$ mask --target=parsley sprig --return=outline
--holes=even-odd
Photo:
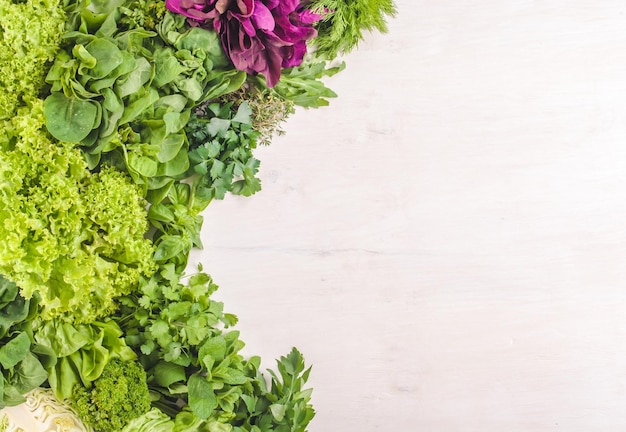
[[[126,343],[138,353],[139,359],[147,373],[147,379],[154,406],[174,417],[184,406],[185,411],[202,420],[232,425],[234,432],[304,431],[314,414],[310,401],[311,389],[303,389],[311,369],[305,369],[303,357],[295,348],[278,362],[278,373],[270,371],[271,381],[269,388],[265,376],[259,371],[260,357],[245,358],[239,353],[245,344],[239,337],[239,332],[229,329],[238,322],[236,316],[224,312],[222,303],[209,298],[217,288],[210,276],[201,271],[188,277],[178,273],[172,263],[166,265],[150,279],[144,281],[139,292],[120,299],[120,316],[116,320],[126,335]]]

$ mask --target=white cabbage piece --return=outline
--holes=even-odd
[[[15,407],[9,407],[0,411],[0,432],[94,432],[92,428],[86,425],[81,421],[76,413],[70,406],[63,402],[58,400],[51,389],[39,388],[33,390],[25,395],[26,402]]]

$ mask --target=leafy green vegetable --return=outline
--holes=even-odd
[[[273,418],[271,421],[279,425],[273,429],[278,431],[281,428],[295,432],[304,432],[308,424],[315,414],[310,402],[312,390],[303,388],[310,374],[311,368],[305,369],[304,359],[301,353],[294,347],[288,355],[280,358],[277,365],[280,376],[270,370],[272,378],[272,387],[266,398],[271,402],[270,409]],[[258,423],[264,423],[262,417]]]
[[[120,10],[124,13],[121,21],[130,28],[136,28],[140,27],[152,31],[156,29],[156,25],[163,20],[167,10],[165,4],[165,2],[156,0],[137,0],[135,1],[129,1],[120,6]]]
[[[378,30],[384,34],[388,30],[386,18],[396,16],[397,10],[393,0],[314,0],[306,7],[323,15],[323,19],[317,24],[318,36],[311,41],[319,54],[331,60],[335,58],[340,54],[345,54],[356,48],[364,36],[362,32]]]
[[[93,382],[93,386],[89,388],[80,385],[76,386],[70,400],[72,405],[78,413],[80,418],[99,432],[119,432],[133,419],[142,415],[150,410],[150,398],[146,381],[146,373],[138,363],[131,361],[123,361],[119,359],[113,359],[105,367],[100,377]]]
[[[285,131],[281,128],[281,123],[285,122],[288,117],[295,112],[294,107],[294,102],[278,95],[273,89],[265,88],[254,84],[254,79],[247,82],[238,91],[222,96],[221,101],[232,104],[232,110],[236,111],[242,103],[248,103],[251,113],[251,126],[259,135],[257,140],[259,144],[265,145],[269,145],[275,135],[284,135]]]
[[[35,97],[39,93],[44,81],[44,77],[49,63],[54,59],[65,23],[65,16],[58,0],[28,0],[22,1],[0,0],[0,121],[11,118],[19,106],[24,105],[23,98]]]
[[[172,421],[170,417],[157,408],[153,408],[142,415],[131,420],[121,432],[170,432],[174,431],[174,421]]]
[[[26,333],[21,333],[0,347],[0,364],[3,368],[8,369],[13,367],[23,359],[30,351],[30,339]]]
[[[36,299],[33,299],[31,307],[31,300],[27,300],[19,294],[19,289],[16,284],[8,280],[0,274],[0,338],[6,337],[14,327],[28,321],[36,311]]]
[[[277,431],[304,432],[315,414],[310,402],[312,389],[305,389],[304,385],[308,379],[310,368],[305,369],[304,359],[298,349],[294,348],[289,354],[280,358],[277,362],[278,374],[270,370],[269,372],[272,377],[271,388],[267,390],[264,376],[257,371],[261,360],[257,357],[251,358],[247,363],[248,374],[256,377],[250,392],[242,395],[242,403],[238,404],[236,417],[231,423],[235,426],[232,432],[262,432]]]
[[[250,109],[246,103],[242,103],[235,113],[232,109],[232,104],[209,103],[198,108],[185,127],[184,132],[189,139],[188,168],[181,180],[171,180],[147,195],[152,203],[148,213],[149,221],[155,229],[152,236],[156,249],[154,258],[158,264],[174,263],[179,273],[183,271],[187,263],[187,257],[192,247],[202,247],[200,236],[202,218],[199,213],[214,199],[222,199],[227,192],[248,196],[260,190],[260,181],[256,176],[260,162],[252,156],[252,151],[256,146],[257,133],[251,128]]]
[[[189,174],[200,174],[194,178],[193,191],[196,197],[200,199],[204,206],[213,199],[223,199],[227,191],[239,195],[250,196],[261,189],[260,181],[256,176],[260,162],[253,157],[252,150],[256,148],[256,143],[259,133],[252,128],[251,121],[251,109],[245,101],[238,108],[236,112],[231,111],[232,104],[226,104],[212,103],[202,107],[196,115],[192,116],[185,129],[189,138],[190,146],[189,158],[191,163]]]
[[[177,413],[174,419],[171,418],[158,409],[154,408],[141,416],[133,420],[124,428],[122,432],[230,432],[233,430],[230,425],[222,423],[214,419],[203,420],[184,410]]]
[[[31,352],[40,350],[33,343],[31,337],[32,331],[31,322],[37,312],[37,298],[27,300],[20,296],[16,284],[0,276],[0,408],[9,405],[16,405],[24,402],[24,394],[45,382],[48,376],[39,359]]]
[[[92,102],[81,100],[74,98],[68,98],[62,93],[55,93],[46,99],[44,106],[44,114],[51,120],[47,122],[47,127],[51,134],[57,138],[66,141],[73,142],[77,142],[85,138],[94,127],[98,116],[98,106]]]
[[[3,192],[0,196],[0,227],[0,271],[19,286],[24,297],[29,299],[37,292],[41,297],[42,317],[46,319],[58,317],[77,322],[90,322],[111,312],[114,306],[113,298],[128,293],[136,287],[140,276],[150,276],[154,270],[153,245],[144,236],[147,229],[146,212],[136,187],[122,174],[111,169],[103,169],[99,174],[90,174],[79,151],[69,144],[52,142],[43,128],[43,103],[34,99],[29,106],[19,109],[16,116],[3,122],[0,129],[0,182]]]
[[[159,204],[153,204],[150,208],[148,215],[150,222],[155,229],[152,237],[157,248],[154,258],[158,264],[174,264],[178,273],[182,272],[185,268],[190,250],[194,247],[201,247],[200,232],[203,220],[199,214],[199,210],[193,207],[199,203],[193,201],[190,185],[185,183],[172,183],[166,185],[166,194]]]
[[[237,353],[244,345],[238,338],[238,332],[223,333],[219,325],[228,327],[236,322],[236,317],[223,313],[223,304],[209,299],[211,293],[217,289],[208,275],[201,273],[191,276],[186,285],[182,283],[173,265],[169,263],[161,272],[142,285],[140,295],[122,298],[119,323],[127,335],[127,343],[138,351],[140,360],[148,372],[149,386],[158,396],[157,406],[166,412],[177,412],[179,404],[184,401],[199,418],[208,420],[216,409],[233,411],[239,393],[238,386],[249,380],[242,372],[244,359]]]
[[[117,358],[127,361],[136,360],[136,355],[126,344],[121,330],[115,322],[110,320],[88,324],[74,324],[54,320],[41,323],[35,328],[34,337],[40,351],[51,353],[54,357],[55,361],[46,365],[49,384],[59,399],[66,399],[72,396],[75,385],[88,387],[101,376],[105,367],[111,359]]]
[[[156,401],[152,405],[173,416],[183,408],[185,415],[177,418],[177,422],[186,417],[197,428],[184,430],[207,430],[260,431],[283,430],[304,431],[314,413],[309,402],[311,391],[303,389],[309,373],[299,352],[295,349],[280,361],[278,367],[279,374],[272,373],[272,387],[268,390],[264,376],[258,370],[261,361],[257,356],[247,361],[239,354],[244,344],[239,338],[239,331],[225,331],[236,322],[236,317],[224,313],[222,304],[209,298],[217,288],[208,275],[201,273],[192,276],[184,284],[172,263],[168,265],[141,286],[141,292],[122,298],[118,321],[125,333],[127,344],[135,349],[147,373],[148,384]],[[145,422],[160,421],[153,414]]]
[[[310,60],[297,67],[286,70],[283,74],[280,85],[276,86],[274,90],[285,99],[291,100],[297,105],[307,108],[311,107],[316,108],[330,104],[326,98],[332,98],[337,97],[336,93],[329,89],[321,82],[321,78],[326,76],[330,77],[341,71],[345,68],[345,63],[341,62],[338,66],[329,66],[329,63],[312,57]]]
[[[46,125],[51,134],[60,140],[81,142],[87,154],[87,160],[91,169],[106,163],[128,172],[144,192],[160,189],[173,179],[183,178],[189,167],[187,139],[183,130],[194,106],[207,99],[219,97],[240,87],[245,79],[245,73],[235,70],[222,52],[220,41],[215,33],[198,27],[189,27],[182,16],[164,12],[162,21],[154,25],[155,32],[146,30],[138,25],[147,20],[146,13],[158,11],[139,0],[124,5],[111,1],[99,3],[82,2],[69,13],[75,28],[63,36],[70,48],[60,52],[46,79],[51,85],[51,94],[46,101]],[[101,18],[94,22],[94,15]]]
[[[309,56],[300,66],[284,70],[278,83],[272,90],[282,98],[291,101],[296,105],[308,108],[317,108],[329,105],[328,98],[333,98],[337,96],[335,92],[325,86],[321,79],[326,76],[330,77],[346,68],[343,61],[338,66],[333,66],[321,56]],[[265,83],[262,77],[258,76],[256,80],[263,87]]]
[[[3,358],[0,368],[2,375],[0,388],[2,395],[0,402],[0,408],[7,406],[17,405],[25,401],[24,394],[44,383],[48,376],[45,370],[35,355],[30,352],[30,341],[26,333],[21,333],[2,347],[4,351],[1,354]]]

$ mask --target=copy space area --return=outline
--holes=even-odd
[[[268,367],[295,344],[313,367],[310,382],[317,414],[309,432],[439,431],[444,432],[626,431],[626,44],[626,1],[503,0],[396,0],[399,12],[387,35],[373,35],[346,59],[347,70],[326,81],[340,96],[324,109],[297,112],[285,126],[287,134],[259,151],[263,190],[252,198],[229,197],[208,207],[203,228],[204,250],[195,256],[221,287],[216,296],[241,319],[239,325],[249,353],[260,354]]]

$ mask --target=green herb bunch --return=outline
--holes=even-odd
[[[160,264],[175,263],[178,272],[183,271],[187,263],[187,257],[192,247],[202,247],[200,236],[202,218],[200,214],[213,199],[223,199],[227,192],[238,195],[249,196],[260,190],[260,181],[256,176],[260,162],[252,156],[259,133],[252,128],[249,107],[245,102],[233,113],[232,103],[223,105],[217,103],[205,104],[196,108],[185,127],[184,131],[188,140],[188,167],[182,180],[172,180],[163,187],[148,194],[149,198],[152,203],[148,213],[148,218],[154,228],[152,238],[156,246],[155,260]]]
[[[220,98],[220,102],[226,104],[231,104],[233,110],[237,110],[241,104],[247,103],[250,108],[251,114],[251,128],[258,133],[258,137],[257,142],[262,145],[270,145],[274,136],[280,136],[285,134],[282,125],[288,117],[295,113],[295,101],[279,96],[274,90],[255,85],[250,79],[239,89]]]
[[[224,334],[224,329],[236,324],[236,316],[223,313],[223,303],[209,299],[217,287],[206,273],[193,274],[185,284],[172,264],[167,264],[160,272],[142,284],[139,292],[121,299],[120,313],[116,319],[126,335],[126,342],[137,351],[140,360],[148,374],[149,385],[154,394],[155,405],[167,413],[175,415],[182,399],[199,418],[207,419],[218,405],[225,406],[232,402],[232,393],[224,385],[242,384],[246,379],[242,372],[242,358],[237,354],[244,344],[238,339],[238,331]]]
[[[201,106],[191,118],[185,129],[190,143],[190,175],[195,175],[194,190],[207,203],[214,199],[223,199],[227,191],[237,195],[249,196],[261,190],[260,181],[256,176],[260,162],[254,158],[252,152],[256,147],[259,134],[252,126],[251,111],[248,102],[242,102],[235,113],[231,108],[233,104],[225,104],[213,103]]]
[[[209,298],[217,288],[208,274],[200,272],[187,278],[178,274],[173,265],[169,265],[142,285],[140,292],[122,299],[118,323],[125,333],[128,345],[134,347],[147,373],[149,387],[153,394],[153,406],[175,418],[181,406],[185,407],[187,417],[196,418],[208,423],[236,426],[235,431],[264,431],[278,430],[303,431],[313,416],[310,400],[311,391],[303,388],[308,378],[309,370],[304,371],[304,362],[300,353],[295,349],[278,363],[279,376],[272,372],[272,385],[268,391],[265,377],[259,372],[260,360],[257,356],[247,360],[239,352],[244,346],[237,331],[227,330],[237,323],[236,316],[223,312],[223,304]]]
[[[323,18],[317,25],[318,36],[312,42],[318,53],[329,59],[334,59],[340,54],[345,54],[355,49],[364,37],[364,32],[378,31],[384,33],[388,31],[387,18],[395,16],[397,11],[393,0],[313,0],[309,7],[316,12],[321,14]]]

